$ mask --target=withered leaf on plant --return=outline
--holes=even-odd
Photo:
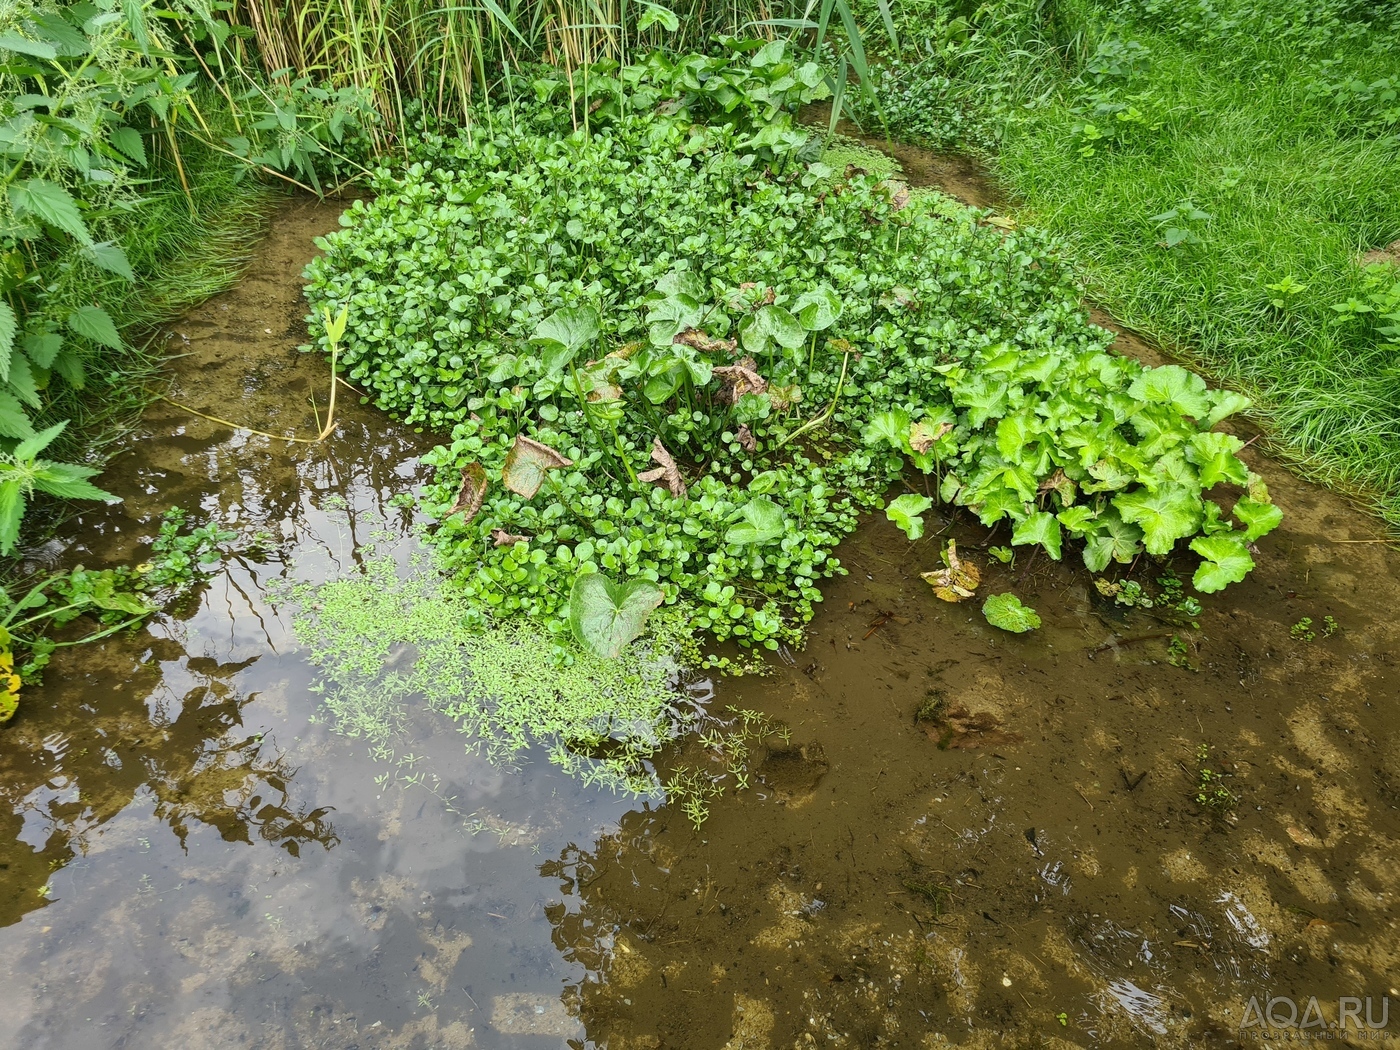
[[[752,357],[745,357],[735,364],[715,367],[712,372],[724,382],[717,397],[722,403],[735,404],[744,394],[763,394],[768,388],[767,381],[756,372],[757,364]]]
[[[483,503],[489,482],[486,472],[479,463],[473,462],[464,467],[461,472],[461,481],[456,499],[447,516],[463,512],[465,522],[469,522],[475,517]]]
[[[980,581],[980,571],[974,564],[961,562],[957,554],[955,541],[951,540],[943,556],[946,567],[920,575],[932,587],[936,596],[942,600],[955,603],[972,597]]]
[[[738,429],[736,437],[742,448],[749,452],[755,451],[757,446],[756,440],[747,424],[741,424]]]
[[[909,443],[913,452],[921,455],[926,453],[945,435],[953,429],[953,424],[943,422],[930,426],[926,421],[919,421],[911,425],[909,436]]]
[[[572,465],[572,461],[551,447],[518,433],[502,467],[502,481],[509,490],[528,499],[533,498],[543,483],[545,473],[549,470]]]
[[[732,354],[737,349],[737,342],[733,339],[723,339],[712,337],[702,330],[694,328],[688,328],[674,337],[673,344],[685,345],[702,352],[709,353],[723,352]]]
[[[493,542],[493,546],[498,548],[524,542],[528,542],[529,538],[528,536],[510,533],[505,530],[497,528],[492,530],[491,535]]]
[[[653,482],[667,487],[673,496],[683,500],[687,495],[687,489],[678,467],[673,458],[665,448],[660,438],[655,437],[651,453],[652,460],[658,464],[657,468],[638,473],[638,481]]]

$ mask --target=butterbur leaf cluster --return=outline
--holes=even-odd
[[[379,175],[375,200],[355,203],[308,272],[313,332],[324,309],[350,311],[340,359],[356,383],[387,411],[448,436],[427,460],[441,471],[424,502],[441,517],[434,540],[468,617],[479,625],[528,616],[560,640],[571,636],[570,594],[588,574],[652,585],[667,606],[685,606],[690,629],[770,647],[797,636],[820,597],[819,581],[841,569],[832,551],[909,468],[932,475],[930,490],[1006,532],[998,541],[1040,547],[1057,560],[1072,550],[1093,571],[1190,546],[1204,559],[1194,584],[1209,592],[1240,576],[1250,545],[1279,521],[1262,481],[1238,459],[1241,442],[1212,428],[1248,403],[1176,366],[1151,369],[1108,352],[1109,334],[1090,324],[1054,240],[1033,230],[989,230],[980,212],[874,174],[822,164],[807,141],[758,144],[765,106],[668,105],[652,63],[608,72],[605,100],[579,129],[549,105],[526,106],[458,138],[423,140],[412,163]],[[558,457],[525,486],[512,483],[522,440]],[[888,516],[916,539],[928,499],[901,497]],[[611,651],[632,626],[597,633],[595,651]]]

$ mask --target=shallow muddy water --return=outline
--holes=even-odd
[[[984,553],[998,538],[963,522],[931,522],[930,537],[911,545],[887,521],[873,521],[839,552],[851,575],[832,584],[805,649],[774,661],[771,675],[721,682],[714,703],[758,710],[791,729],[755,754],[752,790],[718,800],[698,833],[681,813],[583,789],[539,759],[505,771],[467,754],[452,724],[426,711],[415,717],[410,748],[380,753],[325,726],[311,668],[266,592],[274,578],[328,579],[378,530],[409,552],[407,514],[389,501],[422,476],[414,457],[433,444],[348,399],[336,438],[318,449],[267,441],[159,404],[103,480],[127,502],[84,514],[43,557],[94,565],[138,561],[166,506],[199,508],[244,533],[269,532],[271,553],[232,559],[193,602],[132,635],[66,653],[0,736],[0,1041],[6,1047],[666,1048],[1238,1045],[1262,1029],[1239,1029],[1251,997],[1317,998],[1325,1021],[1336,1021],[1339,996],[1389,998],[1396,1020],[1374,1034],[1400,1033],[1400,811],[1399,561],[1372,520],[1256,456],[1286,517],[1248,581],[1208,600],[1198,625],[1104,601],[1084,577],[1040,558],[1001,567]],[[298,273],[337,208],[298,201],[279,214],[245,281],[173,326],[175,400],[264,430],[312,433],[327,392],[324,364],[294,351],[302,336]],[[919,579],[949,535],[985,572],[978,603],[944,605]],[[988,628],[977,609],[981,595],[1013,589],[1042,614],[1044,629],[1017,637]],[[1197,804],[1201,746],[1239,804],[1217,814]],[[1289,629],[1309,616],[1319,636],[1308,642]]]

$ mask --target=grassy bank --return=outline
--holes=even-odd
[[[1395,3],[1261,4],[1248,0],[1186,6],[1139,0],[1118,4],[1065,0],[1052,4],[994,4],[967,18],[921,6],[900,11],[913,63],[896,63],[881,85],[892,132],[939,145],[969,146],[992,157],[998,177],[1019,203],[1024,218],[1070,240],[1095,296],[1123,320],[1254,396],[1271,435],[1305,473],[1366,492],[1391,524],[1400,524],[1400,276],[1376,251],[1400,237],[1400,11]]]

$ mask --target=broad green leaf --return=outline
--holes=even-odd
[[[1200,422],[1207,428],[1212,428],[1222,420],[1230,416],[1249,408],[1253,402],[1247,397],[1234,391],[1224,390],[1211,391],[1212,408],[1208,415]]]
[[[886,517],[904,531],[910,541],[919,539],[924,534],[924,522],[921,515],[932,506],[932,501],[929,497],[913,493],[905,493],[893,500],[886,508]]]
[[[1189,461],[1198,466],[1201,488],[1208,489],[1221,482],[1226,482],[1242,486],[1248,483],[1248,467],[1234,454],[1244,447],[1244,442],[1233,435],[1215,432],[1206,432],[1194,435],[1188,443],[1186,456]]]
[[[63,344],[62,336],[55,332],[44,331],[27,333],[23,340],[23,349],[31,362],[41,368],[50,369]]]
[[[616,659],[627,645],[642,633],[646,619],[664,600],[664,594],[658,586],[646,580],[633,580],[626,583],[616,583],[599,573],[586,573],[575,580],[570,596],[569,617],[571,628],[577,640],[594,654],[607,659]]]
[[[887,445],[897,450],[905,451],[911,423],[909,413],[900,407],[876,413],[864,427],[862,431],[862,438],[867,445],[878,446]]]
[[[64,420],[31,437],[20,442],[15,448],[12,454],[14,459],[19,462],[23,462],[35,459],[66,427],[68,421]]]
[[[1192,541],[1190,548],[1204,559],[1194,574],[1193,584],[1197,590],[1206,593],[1218,592],[1228,585],[1242,580],[1254,567],[1254,563],[1240,535],[1235,533],[1223,534],[1199,537]]]
[[[144,616],[154,611],[156,607],[135,593],[117,590],[115,575],[112,570],[104,570],[98,577],[91,589],[90,596],[92,603],[105,610],[124,612],[132,616]]]
[[[740,338],[745,350],[752,354],[759,355],[769,353],[775,345],[791,349],[803,346],[807,338],[806,331],[786,308],[770,304],[760,308],[740,324]]]
[[[77,308],[68,314],[67,325],[74,333],[119,351],[122,347],[121,339],[109,314],[101,307],[86,305]]]
[[[7,556],[11,555],[18,538],[20,524],[25,508],[24,490],[20,482],[13,480],[2,480],[0,484],[0,555]]]
[[[786,519],[780,507],[767,497],[760,496],[751,500],[744,505],[740,513],[741,519],[728,528],[725,539],[727,543],[751,545],[767,544],[782,537],[786,530]]]
[[[35,433],[28,417],[19,401],[11,394],[0,389],[0,436],[21,439],[32,437]]]
[[[532,499],[543,483],[547,471],[571,465],[573,461],[565,457],[556,450],[521,434],[517,434],[505,460],[502,471],[502,479],[506,488],[528,499]]]
[[[1232,512],[1234,517],[1247,527],[1243,540],[1246,544],[1252,543],[1270,532],[1280,524],[1283,519],[1283,511],[1272,503],[1256,501],[1246,496],[1237,501]]]
[[[1188,487],[1166,482],[1155,493],[1140,489],[1118,494],[1112,501],[1125,522],[1138,525],[1143,531],[1145,547],[1149,553],[1156,555],[1168,554],[1178,539],[1192,535],[1199,530],[1202,512],[1199,496]]]
[[[646,9],[638,20],[636,28],[637,32],[643,32],[654,25],[660,25],[665,32],[675,32],[679,27],[680,22],[678,16],[668,8],[658,4],[644,0]]]
[[[1010,593],[988,596],[982,608],[983,614],[989,624],[1012,633],[1023,633],[1039,628],[1041,624],[1041,619],[1033,608],[1024,605],[1016,595]]]
[[[28,360],[22,352],[14,352],[11,357],[8,381],[9,391],[30,407],[37,410],[41,407],[38,385]]]
[[[14,346],[14,341],[18,326],[16,317],[11,307],[4,299],[0,299],[0,380],[8,382],[11,356]]]
[[[540,322],[531,337],[532,341],[540,344],[545,373],[558,376],[571,364],[580,351],[598,338],[601,324],[599,312],[594,307],[569,307],[558,310]]]
[[[1185,415],[1198,419],[1207,419],[1213,406],[1204,380],[1178,365],[1166,365],[1160,367],[1145,369],[1130,386],[1128,392],[1130,396],[1139,400],[1171,405]]]
[[[1086,567],[1092,572],[1101,572],[1112,561],[1128,565],[1141,551],[1142,531],[1136,526],[1123,521],[1116,509],[1110,507],[1098,515],[1094,522],[1092,531],[1087,535],[1083,558]]]
[[[91,237],[75,200],[65,188],[45,179],[31,178],[27,182],[10,187],[11,199],[17,214],[23,216],[32,216],[49,225],[63,230],[85,244],[91,242]]]
[[[810,332],[822,331],[830,327],[841,316],[843,307],[840,297],[829,287],[822,286],[804,293],[795,300],[791,310],[803,328]]]
[[[1047,511],[1037,511],[1018,524],[1013,531],[1011,541],[1013,545],[1032,544],[1040,544],[1054,560],[1060,560],[1062,551],[1062,536],[1060,523],[1054,515]]]
[[[955,385],[952,390],[955,405],[968,410],[968,425],[974,430],[982,426],[988,419],[1001,416],[1006,410],[1009,384],[995,380],[983,375],[975,375],[968,380]]]

